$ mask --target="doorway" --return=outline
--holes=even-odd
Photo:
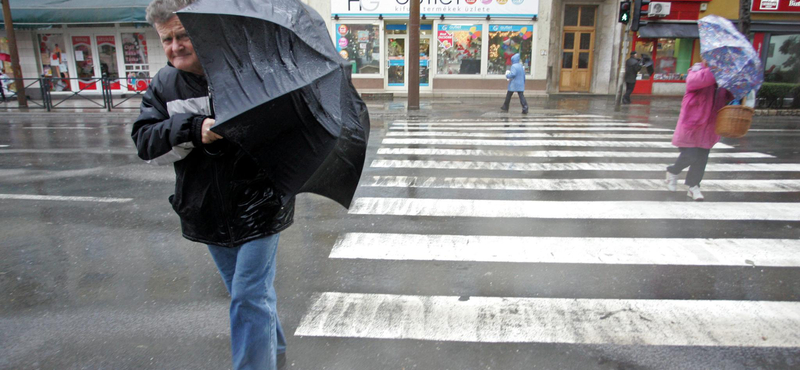
[[[407,26],[404,24],[390,24],[386,26],[387,31],[386,36],[384,41],[386,46],[385,63],[385,89],[395,91],[407,91],[408,81],[408,43]],[[431,55],[432,39],[432,25],[426,25],[424,24],[420,26],[420,42],[419,53],[420,57],[419,80],[419,86],[427,90],[431,89],[430,73],[429,69],[432,62]]]
[[[563,92],[589,92],[591,87],[593,64],[593,52],[595,38],[596,6],[589,6],[565,5],[564,28],[562,36],[562,50],[559,89]]]

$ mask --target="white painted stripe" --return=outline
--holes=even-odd
[[[88,202],[111,203],[122,203],[132,201],[132,198],[115,198],[95,197],[73,196],[61,196],[39,195],[13,194],[0,194],[0,200],[30,200],[43,201],[75,201]]]
[[[800,267],[800,239],[731,239],[603,238],[535,237],[397,234],[365,233],[347,233],[338,239],[330,254],[330,258],[357,259],[493,262],[536,263],[668,265],[719,266],[751,266]]]
[[[505,133],[461,132],[429,131],[408,132],[398,131],[390,131],[385,135],[389,137],[423,137],[427,136],[454,137],[502,138],[598,138],[621,139],[671,139],[673,134],[642,134],[612,133]]]
[[[545,119],[562,120],[567,119],[574,120],[577,118],[585,119],[590,121],[597,120],[615,120],[612,116],[590,115],[529,115],[525,117],[519,117],[513,120],[515,121],[536,120]],[[483,118],[459,118],[457,119],[438,119],[431,121],[409,120],[399,120],[391,121],[391,123],[413,123],[436,122],[465,122],[486,121],[490,121]],[[492,122],[509,122],[507,119],[503,120],[491,121]]]
[[[408,339],[440,341],[509,343],[554,343],[683,346],[785,347],[800,347],[800,302],[693,300],[653,300],[486,297],[472,297],[462,301],[458,296],[423,296],[326,292],[315,296],[311,306],[295,331],[296,336]]]
[[[9,147],[9,145],[0,145],[0,149],[1,148]]]
[[[616,191],[622,190],[631,191],[667,191],[665,183],[663,179],[572,179],[544,179],[510,178],[438,177],[392,176],[374,176],[361,182],[361,186],[370,187],[432,188],[437,189],[511,190],[544,191]],[[702,192],[800,192],[800,180],[772,180],[702,180]]]
[[[610,147],[633,148],[676,148],[669,142],[612,141],[591,141],[569,140],[500,140],[478,139],[446,139],[390,138],[384,138],[381,144],[388,145],[449,145],[472,146],[511,146],[515,147],[526,146],[553,146],[576,147]],[[718,142],[714,147],[716,149],[730,149],[734,147]]]
[[[349,210],[349,214],[374,215],[460,217],[513,218],[559,219],[665,219],[688,220],[731,220],[800,221],[800,203],[696,202],[610,201],[531,201],[507,200],[438,199],[375,198],[366,197],[356,199]]]
[[[554,127],[520,127],[516,126],[504,127],[444,127],[440,126],[420,127],[390,126],[390,132],[402,131],[405,132],[427,132],[427,130],[444,131],[612,131],[655,132],[674,132],[670,129],[645,127]]]
[[[664,172],[668,163],[661,164],[641,163],[542,163],[508,162],[456,161],[406,160],[378,160],[371,162],[371,167],[378,168],[403,168],[426,169],[471,170],[533,171],[659,171]],[[735,163],[731,164],[721,163],[708,163],[705,172],[795,172],[800,171],[800,164],[790,163]]]
[[[673,159],[677,158],[678,153],[675,151],[653,152],[601,151],[534,151],[514,150],[464,149],[423,148],[379,148],[376,154],[383,155],[403,155],[426,156],[488,156],[511,157],[536,157],[553,158],[576,157],[585,157],[598,158],[602,157],[625,158],[666,158]],[[727,153],[711,152],[709,158],[776,158],[768,154],[753,152],[733,152]]]
[[[97,129],[100,127],[60,127],[46,126],[44,127],[40,126],[36,126],[34,127],[21,127],[21,129],[36,130],[90,130]]]
[[[652,125],[641,123],[631,123],[618,121],[585,122],[572,120],[561,122],[546,121],[526,122],[476,122],[446,123],[440,122],[405,124],[400,125],[394,124],[389,127],[396,128],[404,127],[413,128],[422,128],[448,126],[451,127],[506,127],[510,125],[520,127],[534,127],[538,126],[553,127],[568,126],[566,127],[585,126],[589,127],[594,126],[611,127],[615,126],[626,127],[648,127]]]

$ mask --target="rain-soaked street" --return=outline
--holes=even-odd
[[[743,139],[725,139],[713,149],[702,186],[706,202],[692,202],[681,181],[677,192],[666,191],[663,169],[678,156],[670,141],[678,113],[680,98],[642,99],[614,114],[610,98],[532,98],[529,115],[499,112],[500,99],[437,98],[423,102],[421,111],[406,114],[403,101],[368,101],[372,123],[366,166],[350,211],[325,198],[302,193],[298,198],[294,225],[280,235],[276,283],[279,316],[288,335],[288,369],[800,369],[800,120],[796,117],[756,117],[751,131]],[[0,369],[230,369],[228,295],[205,246],[182,239],[178,219],[167,200],[175,184],[172,166],[155,167],[138,160],[129,132],[135,113],[0,113]]]

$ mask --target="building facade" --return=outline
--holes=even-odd
[[[472,95],[503,94],[506,89],[505,71],[509,69],[511,56],[519,52],[527,74],[526,89],[530,94],[565,93],[614,94],[619,71],[622,25],[617,22],[618,0],[421,0],[420,59],[420,90],[423,95]],[[146,88],[147,79],[167,64],[157,34],[144,20],[144,10],[150,0],[114,0],[96,1],[93,9],[86,9],[86,1],[64,1],[55,9],[48,9],[48,0],[11,0],[23,75],[27,78],[52,77],[55,81],[49,88],[55,92],[99,93],[97,78],[105,76],[115,79],[111,89],[119,92],[136,91]],[[304,0],[326,19],[332,41],[342,57],[352,63],[353,84],[362,92],[389,92],[403,95],[408,89],[408,0]],[[7,46],[4,29],[0,34],[0,54]]]

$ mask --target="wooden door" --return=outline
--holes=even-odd
[[[565,5],[564,28],[562,36],[562,47],[560,77],[560,92],[590,92],[593,66],[593,52],[595,37],[596,6],[589,6]]]

